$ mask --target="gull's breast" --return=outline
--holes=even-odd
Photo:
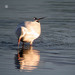
[[[27,32],[25,36],[23,37],[23,41],[25,41],[29,42],[34,40],[39,37],[39,34],[35,32],[31,31],[32,32]]]

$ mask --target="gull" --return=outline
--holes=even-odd
[[[16,33],[18,40],[18,48],[21,40],[21,43],[22,41],[24,46],[24,42],[26,42],[30,43],[31,46],[33,42],[33,41],[39,37],[41,33],[41,26],[39,20],[43,19],[44,18],[46,17],[38,18],[34,17],[34,21],[25,21],[21,23],[17,26]]]

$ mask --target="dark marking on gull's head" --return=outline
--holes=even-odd
[[[36,22],[40,22],[38,21],[45,18],[45,17],[38,18],[34,17],[34,19]]]

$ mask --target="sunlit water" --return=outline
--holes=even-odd
[[[36,0],[0,0],[0,75],[37,75],[75,75],[75,0]],[[33,45],[33,49],[28,50],[22,50],[25,52],[21,52],[18,54],[22,53],[21,54],[19,59],[18,56],[17,49],[18,51],[17,43],[17,39],[15,33],[15,29],[16,31],[17,24],[21,23],[22,21],[29,20],[33,20],[33,17],[47,17],[39,22],[41,22],[42,33],[40,37],[36,40],[34,41]],[[20,45],[20,51],[21,49],[21,43]],[[32,59],[30,58],[32,55]],[[28,59],[30,60],[27,60]],[[23,64],[25,65],[22,65]]]

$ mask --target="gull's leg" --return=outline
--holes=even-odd
[[[24,48],[24,43],[23,41],[22,48],[23,50]]]
[[[31,47],[32,45],[33,41],[31,41],[30,44]]]

